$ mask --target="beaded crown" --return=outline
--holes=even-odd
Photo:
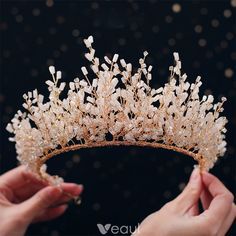
[[[222,104],[227,100],[224,96],[221,102],[213,104],[214,98],[211,94],[200,98],[199,89],[202,83],[199,75],[194,83],[187,82],[187,75],[181,73],[181,63],[178,53],[174,53],[175,66],[169,66],[170,74],[169,82],[157,89],[150,87],[152,66],[146,66],[145,59],[148,53],[144,51],[143,58],[139,59],[139,68],[133,72],[131,63],[127,63],[124,59],[118,60],[119,55],[115,54],[111,60],[106,55],[102,64],[96,55],[92,45],[94,37],[90,36],[84,42],[89,51],[85,56],[91,63],[91,71],[95,74],[95,79],[89,80],[86,67],[81,67],[84,79],[75,78],[69,85],[66,98],[61,98],[61,94],[67,83],[60,82],[62,75],[61,71],[56,71],[53,66],[48,67],[53,79],[46,81],[49,92],[49,99],[45,99],[36,89],[23,95],[25,112],[19,110],[7,126],[7,130],[14,135],[10,140],[16,143],[16,149],[19,161],[27,166],[34,172],[54,183],[61,182],[61,178],[49,176],[46,172],[45,162],[50,158],[61,153],[82,148],[116,145],[130,145],[145,146],[170,149],[190,156],[197,160],[201,169],[210,170],[220,155],[224,155],[226,148],[225,134],[226,130],[225,126],[227,119],[219,115],[223,110]],[[108,134],[113,137],[110,141],[106,138]]]

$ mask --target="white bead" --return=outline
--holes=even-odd
[[[23,103],[22,106],[26,109],[28,109],[28,105],[25,103]]]
[[[28,97],[31,98],[32,98],[32,92],[28,92]]]
[[[71,83],[70,81],[69,86],[72,91],[75,90],[75,85],[72,81]]]
[[[90,36],[89,35],[88,40],[91,44],[94,42],[93,37],[94,36]]]
[[[84,87],[87,86],[87,82],[85,80],[81,80],[79,83],[80,85]]]
[[[92,61],[93,57],[90,53],[86,53],[85,56],[87,60]]]
[[[77,76],[74,80],[75,83],[79,83],[80,81],[78,77]]]
[[[150,80],[152,79],[152,74],[148,74],[147,79]]]
[[[109,69],[105,63],[104,63],[100,66],[106,71],[110,70]]]
[[[163,91],[163,87],[161,87],[155,91],[157,92],[155,93],[161,93]]]
[[[92,85],[93,87],[97,87],[98,81],[97,79],[93,79]]]
[[[187,79],[187,75],[185,74],[184,75],[183,73],[182,78],[184,81]]]
[[[110,64],[111,64],[111,60],[106,56],[104,58],[107,63]]]
[[[177,61],[179,61],[179,54],[176,52],[174,52],[173,55],[174,55],[174,59]]]
[[[95,99],[89,96],[87,98],[88,103],[89,102],[94,103]]]
[[[81,67],[82,73],[85,75],[89,74],[88,73],[87,69],[85,68],[87,67]]]
[[[120,62],[123,68],[124,67],[125,68],[126,67],[126,63],[124,59],[121,59]]]
[[[148,68],[148,72],[152,72],[151,71],[153,67],[150,65]]]
[[[93,71],[95,74],[99,71],[98,66],[94,65],[91,66],[91,67]]]
[[[55,67],[53,66],[49,66],[49,70],[52,75],[55,74]]]
[[[52,81],[48,80],[45,82],[48,86],[53,87],[54,85],[54,83]]]
[[[33,96],[35,99],[38,95],[37,89],[33,90]]]
[[[38,102],[41,103],[43,102],[44,96],[40,94],[39,94],[38,98]]]
[[[115,78],[114,79],[113,78],[111,82],[113,87],[114,87],[118,84],[118,80],[119,79]]]
[[[84,42],[87,48],[90,48],[91,46],[91,42],[87,39],[85,39]]]
[[[117,62],[119,55],[118,54],[114,54],[112,61],[115,62]]]
[[[56,76],[57,79],[61,79],[62,77],[62,72],[61,71],[57,71]]]
[[[9,123],[6,127],[6,130],[11,133],[15,132],[14,131],[12,126],[13,125]]]
[[[127,71],[130,72],[132,71],[132,64],[130,63],[128,64],[127,65]]]

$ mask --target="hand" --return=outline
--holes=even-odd
[[[199,170],[195,169],[192,174],[189,183],[181,194],[175,199],[165,205],[158,211],[150,215],[143,221],[138,229],[134,234],[136,236],[209,236],[224,236],[228,231],[236,216],[236,207],[233,201],[233,195],[216,177],[204,171],[200,176]],[[204,209],[203,213],[199,214],[198,204],[200,198]]]
[[[68,206],[64,203],[70,200],[70,197],[64,194],[63,191],[73,196],[78,196],[82,191],[82,185],[78,185],[73,183],[62,183],[61,189],[58,187],[50,186],[35,177],[34,174],[26,170],[25,166],[20,166],[0,176],[0,228],[1,236],[19,236],[24,235],[25,232],[30,223],[35,222],[51,220],[63,214]]]

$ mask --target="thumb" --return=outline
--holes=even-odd
[[[57,187],[50,186],[46,187],[41,190],[32,197],[21,204],[20,205],[23,215],[31,221],[37,216],[39,215],[46,209],[52,205],[58,200],[62,193],[60,189]]]
[[[189,181],[187,185],[183,191],[175,200],[180,209],[183,213],[187,212],[193,205],[197,203],[200,197],[201,192],[202,188],[202,184],[201,177],[200,173],[199,168],[195,168],[192,173]]]

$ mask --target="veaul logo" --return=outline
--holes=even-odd
[[[113,234],[114,235],[118,235],[116,234],[123,235],[129,235],[134,233],[135,232],[139,232],[139,224],[133,229],[135,230],[132,230],[132,226],[124,225],[120,226],[108,224],[103,225],[103,224],[98,223],[97,226],[99,230],[102,235],[106,235],[109,232]]]
[[[111,224],[101,225],[103,224],[97,224],[98,230],[99,228],[100,233],[104,235],[107,234],[107,233],[111,226]]]

